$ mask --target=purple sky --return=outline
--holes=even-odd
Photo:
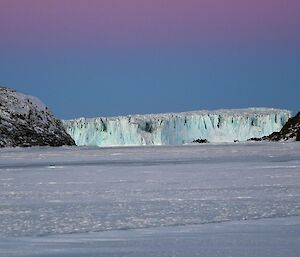
[[[1,0],[0,7],[0,20],[1,46],[18,47],[64,48],[73,47],[106,47],[110,46],[127,47],[150,47],[154,46],[169,47],[207,45],[211,44],[220,46],[230,44],[239,47],[248,47],[254,44],[271,48],[273,44],[280,46],[282,44],[299,44],[300,0],[180,0],[53,0],[49,1],[31,0]]]
[[[52,106],[56,113],[65,117],[81,115],[113,115],[132,112],[152,112],[231,107],[264,106],[284,107],[296,110],[300,106],[292,93],[282,100],[280,91],[285,87],[288,92],[294,91],[299,92],[300,84],[299,72],[300,40],[300,0],[294,0],[104,0],[0,0],[0,84],[4,84],[37,96]],[[103,105],[86,103],[86,109],[82,111],[70,105],[75,101],[83,103],[81,97],[92,98],[101,93],[103,88],[106,95]],[[263,93],[267,92],[272,99],[255,101],[254,95],[233,93],[238,87],[244,87],[250,92],[261,88]],[[160,103],[154,108],[150,108],[152,94],[145,97],[143,87],[153,86],[156,90],[162,88]],[[62,90],[62,94],[69,94],[72,86],[73,99],[67,97],[54,100],[53,90]],[[200,103],[193,97],[193,92],[206,94],[209,100]],[[210,88],[222,93],[218,97],[219,105],[211,104],[214,93]],[[124,100],[124,95],[128,99],[133,95],[135,99],[139,99],[137,106]],[[171,93],[175,95],[174,100],[169,102],[163,99]],[[184,99],[180,98],[187,89],[192,92]],[[90,91],[90,96],[80,88],[83,84]],[[147,107],[141,108],[140,103],[148,103]],[[234,97],[223,96],[228,91]],[[233,104],[236,98],[245,97],[239,101]],[[177,107],[178,99],[182,101]],[[274,95],[269,91],[274,89]],[[76,95],[75,91],[81,92]]]

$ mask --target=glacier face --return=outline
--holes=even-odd
[[[251,108],[247,109],[226,110],[206,111],[200,111],[176,113],[136,115],[114,117],[84,118],[63,121],[64,126],[67,131],[75,141],[77,145],[100,146],[144,145],[175,145],[189,143],[196,139],[206,139],[211,142],[232,142],[236,140],[243,141],[253,137],[260,137],[268,135],[275,131],[279,131],[291,116],[290,112],[286,110],[261,108]]]

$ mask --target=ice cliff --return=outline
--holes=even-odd
[[[66,130],[75,141],[77,145],[102,146],[139,145],[172,145],[190,143],[196,139],[206,139],[210,142],[223,142],[244,141],[250,138],[257,137],[263,137],[281,129],[290,117],[291,113],[286,110],[259,108],[252,108],[248,109],[227,110],[207,111],[200,111],[177,113],[137,115],[114,117],[107,118],[107,117],[92,118],[88,119],[84,118],[62,121]]]
[[[0,147],[33,146],[50,146],[73,145],[75,144],[72,138],[65,131],[60,120],[56,119],[52,113],[48,109],[40,100],[32,96],[26,95],[5,87],[0,87]]]

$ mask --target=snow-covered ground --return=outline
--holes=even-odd
[[[0,256],[131,256],[272,256],[300,256],[300,143],[251,143],[172,146],[160,146],[105,148],[77,147],[15,149],[11,148],[0,149]]]

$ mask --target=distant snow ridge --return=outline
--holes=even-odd
[[[38,99],[32,96],[25,95],[14,90],[4,87],[0,87],[0,147],[33,146],[50,146],[73,145],[75,144],[73,140],[65,131],[60,120],[56,119],[44,104]]]
[[[67,131],[75,141],[77,145],[113,146],[130,145],[174,145],[190,143],[196,139],[206,139],[210,142],[222,142],[245,141],[250,138],[255,137],[260,137],[268,135],[275,131],[279,131],[287,121],[292,114],[286,110],[259,108],[251,108],[249,109],[223,110],[211,111],[200,111],[177,113],[138,115],[114,117],[107,118],[103,117],[87,119],[83,118],[63,121],[64,126]]]

